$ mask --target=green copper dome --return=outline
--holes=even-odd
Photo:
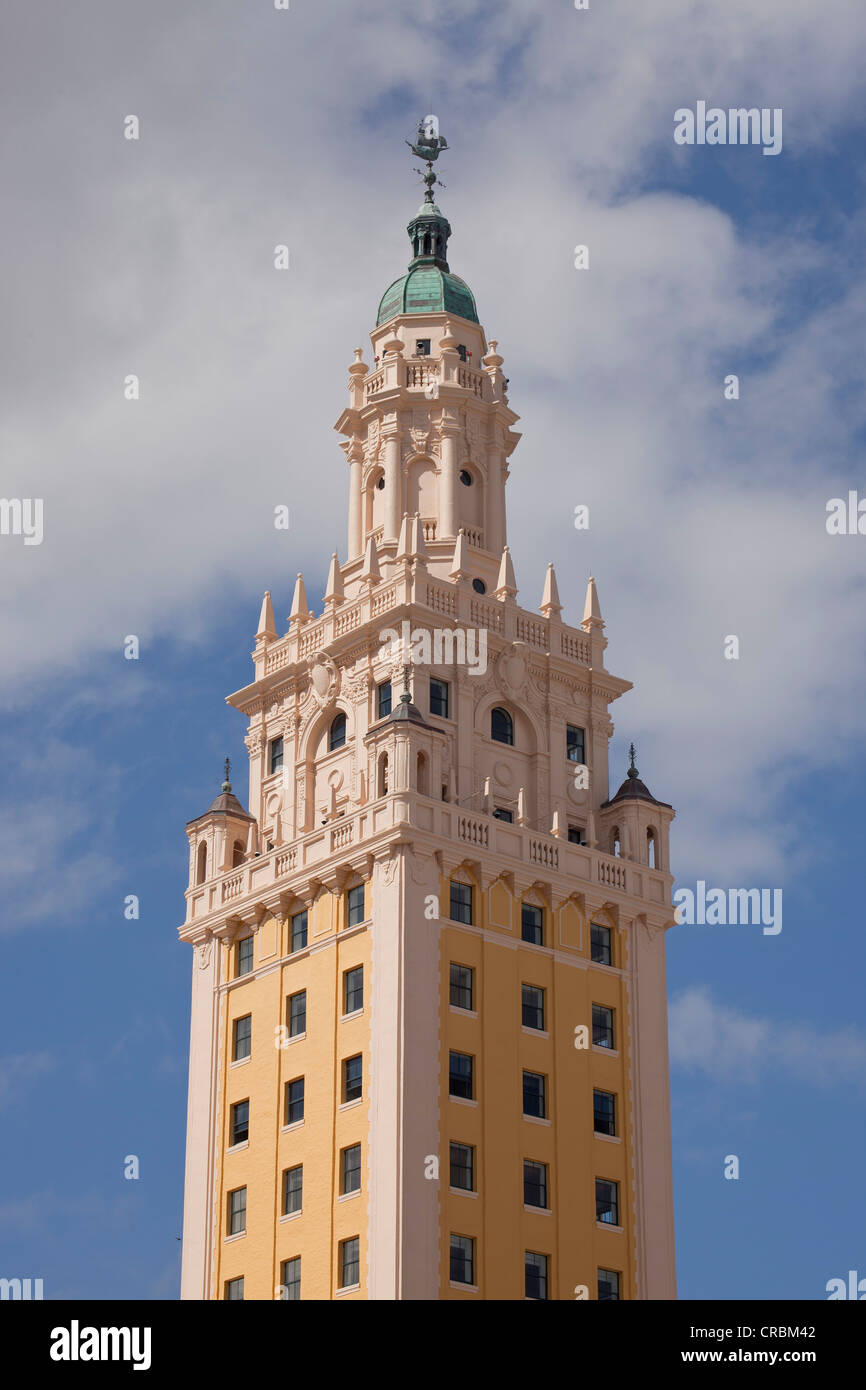
[[[423,204],[407,228],[413,250],[413,258],[406,273],[390,285],[381,299],[377,316],[377,327],[400,314],[420,314],[445,312],[479,323],[474,297],[466,283],[450,271],[446,257],[448,241],[451,231],[450,224],[432,199],[432,194],[429,189]]]

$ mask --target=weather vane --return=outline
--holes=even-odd
[[[410,141],[405,142],[419,159],[426,161],[426,172],[415,170],[421,175],[426,186],[425,195],[425,202],[433,203],[433,186],[438,182],[440,187],[445,187],[434,171],[433,164],[441,153],[448,148],[447,140],[439,134],[438,118],[434,115],[428,115],[419,124],[415,144]]]

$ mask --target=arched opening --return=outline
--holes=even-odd
[[[612,827],[610,838],[610,848],[609,852],[616,857],[621,857],[621,844],[619,827]]]
[[[387,753],[382,753],[379,758],[377,772],[377,795],[380,797],[387,795],[389,783],[389,761]]]
[[[650,868],[657,868],[656,838],[654,829],[647,829],[647,862]]]
[[[196,884],[201,884],[205,882],[207,874],[207,844],[203,840],[198,847],[197,856]]]
[[[417,756],[416,777],[416,785],[418,793],[425,796],[429,795],[428,761],[424,752],[419,752]]]
[[[514,728],[512,718],[508,711],[501,707],[495,707],[491,713],[491,738],[495,741],[512,746],[514,745]]]
[[[345,714],[341,712],[336,715],[331,724],[329,732],[329,751],[335,751],[345,746],[346,742],[347,720]]]
[[[245,856],[245,848],[241,840],[235,840],[233,845],[232,862],[233,869],[243,864]]]

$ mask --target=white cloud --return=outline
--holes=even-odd
[[[714,1001],[706,987],[693,986],[672,999],[668,1013],[671,1068],[684,1072],[702,1074],[718,1082],[753,1082],[783,1074],[795,1080],[822,1087],[837,1085],[863,1085],[866,1077],[866,1036],[850,1026],[828,1034],[806,1021],[780,1022],[774,1019],[754,1017]]]

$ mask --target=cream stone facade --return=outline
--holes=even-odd
[[[179,936],[193,947],[182,1298],[422,1299],[675,1298],[664,941],[672,916],[668,841],[673,809],[650,795],[634,769],[609,799],[610,704],[632,687],[604,667],[606,641],[594,579],[579,626],[564,623],[553,566],[548,566],[539,611],[521,607],[507,543],[505,493],[510,459],[519,439],[496,341],[487,341],[469,290],[447,267],[448,224],[429,194],[409,228],[414,256],[408,273],[385,293],[368,363],[359,348],[348,370],[348,405],[336,423],[349,469],[347,560],[332,559],[321,611],[312,612],[299,574],[286,633],[280,634],[266,593],[255,641],[253,681],[228,699],[248,720],[249,814],[226,783],[210,810],[190,823],[187,916]],[[465,636],[486,642],[485,669],[460,660]],[[383,634],[412,632],[409,656]]]

